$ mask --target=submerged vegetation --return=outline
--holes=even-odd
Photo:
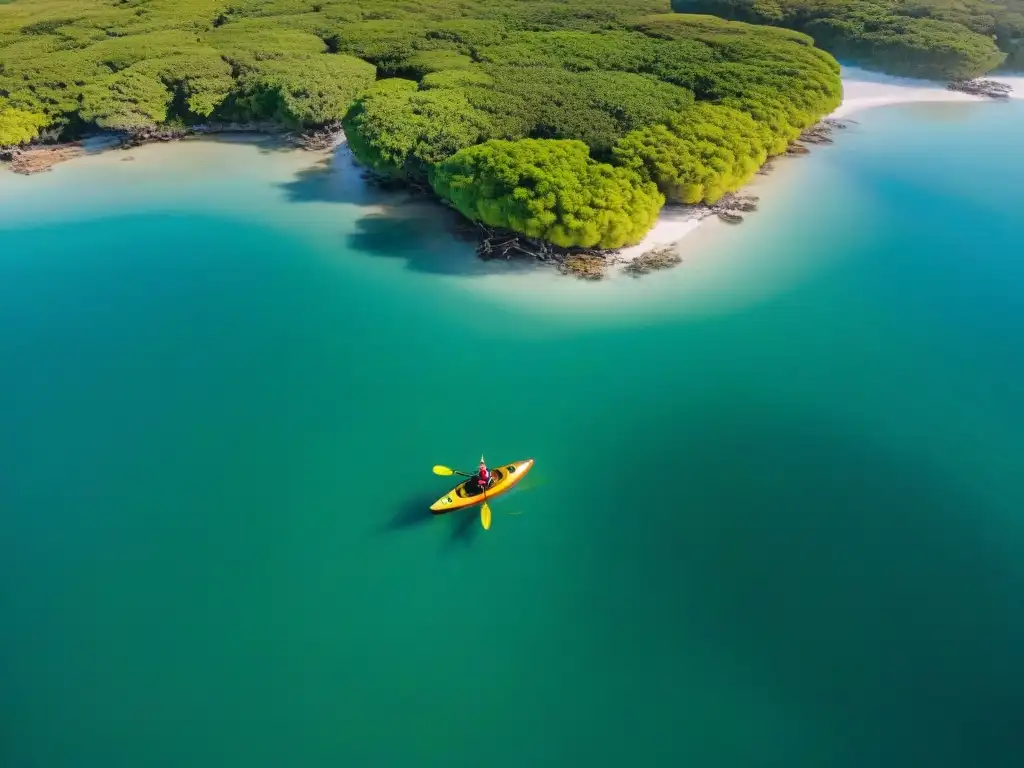
[[[672,0],[672,9],[681,13],[711,14],[733,20],[783,27],[805,32],[813,37],[817,45],[840,58],[897,75],[953,80],[974,78],[1000,66],[1024,71],[1024,0]]]
[[[0,6],[0,145],[21,145],[43,135],[70,138],[95,129],[141,132],[163,125],[226,121],[270,121],[297,130],[343,124],[354,156],[378,175],[428,186],[466,216],[490,227],[504,227],[566,247],[619,247],[642,239],[665,201],[713,203],[748,181],[759,166],[841,102],[838,63],[801,32],[668,12],[668,0],[444,0],[419,5],[397,0],[114,0],[15,0]]]

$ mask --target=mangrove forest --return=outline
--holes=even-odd
[[[710,14],[728,19],[783,27],[804,32],[813,37],[816,44],[842,60],[896,75],[924,78],[958,80],[974,78],[997,68],[1017,71],[1024,69],[1024,0],[670,0],[673,10],[683,13]]]
[[[825,46],[839,55],[858,44],[837,42],[822,31],[848,23],[838,14],[808,22],[803,7],[839,8],[858,3],[716,0],[643,0],[284,0],[0,0],[0,147],[70,139],[98,131],[138,132],[162,126],[264,122],[297,131],[342,125],[354,158],[378,176],[428,188],[468,218],[490,227],[506,228],[565,247],[612,248],[639,242],[666,202],[714,203],[747,182],[762,164],[841,103],[839,63],[814,41],[824,34]],[[988,48],[977,42],[984,32],[952,19],[921,17],[924,32],[891,55],[890,69],[901,70],[911,58],[921,73],[948,59],[947,75],[972,76],[1004,62],[999,33],[1016,40],[1020,27],[992,19]],[[964,42],[941,36],[939,31],[963,29]]]

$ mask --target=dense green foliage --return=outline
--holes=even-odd
[[[572,140],[527,139],[513,142],[493,140],[460,151],[438,166],[431,175],[435,190],[465,216],[488,226],[512,229],[563,247],[616,248],[638,242],[654,223],[665,200],[653,183],[643,181],[630,170],[594,161],[584,143]]]
[[[46,119],[43,115],[10,107],[0,100],[0,145],[16,145],[28,142],[37,136],[39,131],[46,124]]]
[[[130,0],[112,5],[91,0],[19,0],[0,9],[0,93],[11,107],[37,116],[33,123],[68,129],[84,123],[110,129],[139,129],[174,119],[188,122],[210,118],[235,119],[272,119],[291,126],[312,126],[342,119],[355,96],[376,80],[376,67],[355,57],[330,53],[326,42],[315,34],[295,29],[274,18],[244,18],[228,23],[220,13],[220,4],[203,0],[174,4],[166,0]],[[0,144],[15,143],[15,133],[0,132]]]
[[[126,69],[84,86],[81,92],[79,114],[82,118],[101,127],[116,130],[127,130],[144,127],[165,121],[172,96],[160,81],[131,69]]]
[[[93,128],[134,131],[173,121],[270,120],[298,129],[342,121],[355,158],[383,175],[430,184],[468,215],[537,233],[563,244],[630,243],[651,223],[662,198],[711,201],[742,183],[758,165],[841,101],[838,64],[806,35],[788,30],[668,13],[668,0],[361,0],[89,0],[16,0],[0,6],[0,145],[24,143],[46,129],[69,136]],[[522,198],[541,178],[548,192]]]
[[[1024,0],[672,0],[672,8],[681,13],[711,14],[729,19],[784,27],[805,32],[813,37],[816,44],[839,58],[899,75],[941,79],[955,79],[976,77],[1002,65],[1008,68],[1024,69]]]
[[[492,130],[485,115],[472,107],[461,90],[448,89],[419,91],[415,82],[396,78],[384,80],[357,100],[345,122],[345,127],[354,156],[381,174],[416,180],[426,180],[430,167],[463,149],[486,139]]]
[[[491,139],[512,140],[530,138],[574,139],[585,142],[595,160],[608,161],[615,157],[615,146],[634,131],[678,123],[677,116],[686,111],[691,120],[714,113],[688,110],[696,101],[715,101],[742,113],[763,127],[760,140],[767,154],[779,153],[802,130],[839,104],[841,95],[837,64],[799,32],[729,23],[714,18],[664,14],[638,17],[619,28],[603,31],[514,31],[480,20],[413,30],[382,22],[363,26],[336,44],[345,50],[374,56],[392,72],[421,79],[383,80],[358,99],[344,123],[355,157],[382,174],[426,180],[430,167],[463,148]],[[452,63],[417,71],[411,61]],[[678,197],[673,189],[664,190],[671,199]]]
[[[627,135],[615,146],[614,155],[617,164],[634,170],[655,182],[669,200],[682,203],[717,202],[724,194],[737,190],[751,178],[766,160],[773,138],[769,129],[738,109],[717,104],[697,104],[662,124],[651,125]]]
[[[552,67],[519,67],[475,65],[428,74],[420,84],[400,79],[406,87],[395,89],[392,80],[384,80],[359,99],[345,123],[356,156],[379,171],[403,175],[410,167],[407,161],[422,169],[467,146],[486,139],[549,138],[581,139],[599,156],[607,156],[615,141],[631,129],[664,119],[693,102],[693,92],[648,76],[625,72],[572,72]],[[399,138],[412,156],[394,154],[394,141]]]

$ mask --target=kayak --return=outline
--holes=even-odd
[[[475,477],[466,480],[438,499],[430,508],[434,514],[441,514],[475,505],[484,501],[484,495]],[[514,487],[530,470],[535,462],[532,458],[490,469],[492,481],[486,492],[486,497],[488,501]]]

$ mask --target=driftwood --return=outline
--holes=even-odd
[[[999,99],[1008,99],[1012,91],[1012,87],[1007,84],[989,80],[979,79],[972,80],[963,80],[951,82],[947,86],[948,90],[961,92],[973,95],[982,96]]]
[[[585,279],[596,280],[604,277],[609,266],[617,262],[617,250],[565,248],[509,230],[487,227],[479,223],[462,221],[460,234],[477,239],[476,255],[486,261],[497,259],[530,259],[555,266],[559,272]]]
[[[292,136],[292,143],[304,149],[314,151],[320,151],[333,148],[342,134],[342,127],[339,121],[303,132]]]

